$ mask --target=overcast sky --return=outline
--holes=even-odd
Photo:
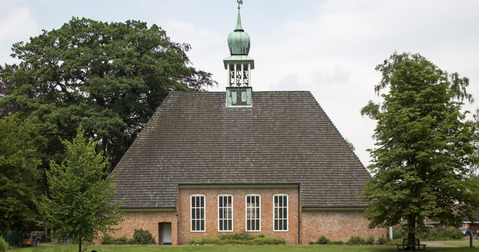
[[[471,78],[469,90],[479,103],[479,1],[475,0],[300,0],[293,1],[245,0],[241,10],[243,28],[251,36],[250,56],[255,59],[255,68],[251,74],[253,90],[310,90],[343,136],[352,142],[361,161],[367,166],[370,161],[369,154],[366,149],[375,147],[372,137],[376,121],[361,117],[360,110],[369,100],[378,100],[373,91],[380,78],[380,73],[373,69],[395,51],[402,52],[420,53],[441,68]],[[212,73],[219,84],[213,91],[225,91],[226,74],[222,60],[229,55],[226,39],[229,33],[233,31],[236,22],[237,4],[235,0],[128,0],[86,0],[80,1],[58,0],[0,0],[0,64],[17,62],[10,57],[12,44],[19,41],[29,41],[30,37],[39,35],[42,30],[58,29],[73,17],[84,17],[107,22],[123,22],[127,20],[138,20],[161,26],[174,42],[186,42],[193,45],[189,55],[195,67]],[[468,106],[468,110],[476,110],[478,102]]]

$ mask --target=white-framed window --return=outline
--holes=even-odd
[[[190,228],[191,232],[205,232],[205,195],[191,195],[190,198],[190,209],[191,215],[190,213],[191,219]]]
[[[233,230],[233,196],[231,195],[219,195],[218,198],[218,231],[221,232],[232,232]]]
[[[245,209],[246,211],[246,231],[261,231],[261,199],[260,195],[246,195],[246,201],[245,199],[246,205]]]
[[[274,201],[273,210],[273,215],[274,231],[288,231],[288,195],[280,194],[276,195],[273,195],[273,203]]]

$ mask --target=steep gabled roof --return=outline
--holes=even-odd
[[[310,92],[300,91],[286,91],[284,92],[253,92],[253,107],[225,107],[226,96],[224,92],[173,92],[166,98],[117,166],[113,173],[118,187],[117,200],[123,199],[122,207],[127,208],[163,208],[176,207],[178,188],[178,184],[251,184],[296,183],[300,185],[302,207],[362,207],[366,205],[358,195],[370,177],[367,171],[342,137]]]

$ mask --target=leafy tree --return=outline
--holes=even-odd
[[[0,231],[16,230],[20,230],[24,227],[24,223],[31,223],[35,221],[36,213],[36,208],[33,200],[36,198],[37,185],[39,174],[37,167],[40,162],[35,146],[37,141],[40,141],[36,134],[38,124],[33,121],[30,121],[24,124],[14,116],[0,118],[0,221]]]
[[[106,23],[84,18],[74,18],[59,29],[45,32],[36,37],[32,37],[28,43],[20,42],[13,45],[13,56],[22,61],[17,65],[6,65],[0,69],[0,101],[0,117],[17,113],[19,118],[37,117],[44,123],[41,132],[48,142],[39,151],[45,154],[44,163],[45,168],[51,158],[58,162],[63,159],[61,142],[58,137],[71,140],[75,135],[75,129],[82,124],[88,137],[96,139],[99,143],[97,148],[103,150],[111,163],[110,168],[116,164],[133,141],[137,134],[171,90],[202,90],[203,87],[215,84],[210,74],[196,69],[192,66],[186,54],[191,47],[187,44],[181,44],[171,41],[164,30],[155,25],[148,27],[146,23],[138,21],[127,21],[123,23]]]
[[[38,204],[40,211],[45,219],[45,225],[54,229],[54,236],[58,238],[66,237],[67,234],[74,239],[79,245],[79,251],[81,252],[82,241],[87,240],[91,240],[98,237],[98,232],[106,232],[115,230],[113,225],[117,225],[123,219],[122,215],[119,211],[119,203],[109,203],[117,192],[116,185],[112,183],[112,177],[108,176],[104,169],[107,164],[105,157],[100,153],[95,153],[95,148],[96,142],[85,139],[83,130],[79,129],[76,136],[72,142],[66,141],[62,141],[65,147],[66,157],[64,161],[59,165],[52,161],[50,164],[50,171],[46,173],[50,192],[50,196],[43,195]]]
[[[382,104],[376,106],[371,102],[363,108],[362,113],[378,120],[375,132],[376,148],[369,150],[373,161],[369,168],[374,175],[365,187],[363,194],[370,203],[364,215],[371,221],[370,227],[395,225],[404,220],[408,223],[408,240],[415,239],[418,229],[424,226],[423,221],[427,216],[445,223],[458,225],[465,216],[472,218],[479,208],[479,184],[474,182],[469,175],[470,166],[475,161],[472,155],[475,149],[473,144],[474,126],[472,122],[465,120],[466,113],[460,111],[464,99],[472,101],[472,97],[466,91],[469,79],[460,77],[457,73],[450,75],[436,66],[421,55],[404,53],[400,54],[395,53],[375,68],[382,73],[382,80],[374,89],[383,99]]]

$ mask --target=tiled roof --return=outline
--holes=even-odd
[[[161,105],[114,170],[114,180],[118,186],[117,200],[123,199],[122,208],[155,208],[176,207],[178,188],[179,184],[255,184],[296,183],[300,185],[302,207],[362,207],[366,205],[358,195],[370,177],[367,171],[342,137],[310,92],[300,91],[286,91],[282,92],[253,92],[253,106],[237,108],[225,106],[225,92],[172,92]]]

